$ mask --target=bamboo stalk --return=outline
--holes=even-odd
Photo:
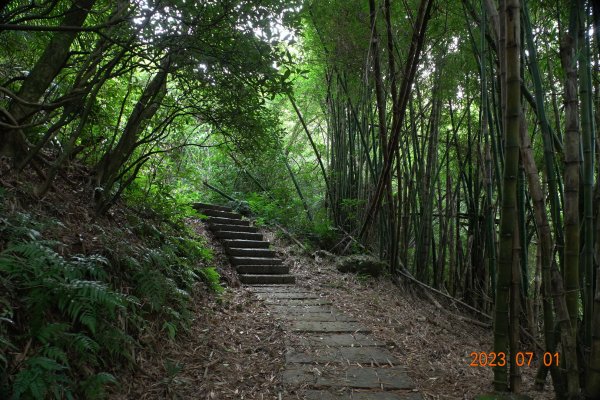
[[[510,284],[513,259],[513,237],[516,225],[517,187],[517,178],[519,163],[519,119],[521,103],[520,98],[520,9],[519,0],[506,0],[504,29],[502,31],[506,36],[506,44],[505,59],[501,57],[500,62],[505,65],[506,75],[506,113],[504,113],[505,123],[505,161],[503,177],[503,192],[500,231],[500,246],[498,255],[497,288],[495,302],[494,327],[494,351],[498,353],[503,352],[510,360],[512,356],[509,345],[510,337],[509,321],[510,307]],[[508,391],[507,365],[494,367],[494,386],[497,391]]]
[[[418,15],[417,22],[414,28],[410,47],[399,96],[398,116],[394,118],[395,123],[392,127],[391,136],[387,148],[393,150],[398,144],[400,131],[405,115],[411,88],[417,68],[428,22],[430,18],[430,14],[432,2],[429,0],[421,0]],[[366,217],[359,232],[359,238],[363,236],[369,226],[372,219],[379,209],[379,205],[391,170],[391,165],[390,161],[393,157],[389,157],[379,176],[376,191],[369,205]]]
[[[577,330],[580,294],[579,279],[580,228],[579,217],[579,205],[580,141],[580,133],[577,92],[577,76],[575,52],[577,48],[576,36],[578,21],[577,5],[574,1],[571,10],[571,19],[569,31],[565,36],[561,44],[561,61],[565,74],[565,110],[564,173],[565,206],[564,210],[565,248],[564,254],[565,258],[563,273],[569,324],[559,319],[562,337],[567,337],[569,341],[577,337]],[[570,396],[575,396],[578,389],[577,374],[577,354],[575,353],[567,363],[567,389]]]

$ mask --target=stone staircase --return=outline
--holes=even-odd
[[[209,228],[222,243],[231,263],[238,273],[241,282],[248,285],[281,284],[295,284],[295,277],[289,273],[289,267],[284,265],[274,251],[270,249],[270,243],[266,241],[256,227],[251,226],[249,221],[229,207],[194,202],[193,207],[201,213],[209,217],[207,221]]]
[[[286,347],[285,366],[280,377],[288,399],[323,400],[423,400],[405,370],[384,343],[373,338],[369,329],[363,326],[355,319],[334,306],[332,302],[318,292],[295,285],[295,277],[289,273],[289,267],[285,266],[255,227],[230,208],[200,203],[195,203],[193,207],[208,217],[208,227],[223,244],[230,260],[236,269],[242,283],[253,286],[248,289],[265,302],[267,312],[283,326]]]

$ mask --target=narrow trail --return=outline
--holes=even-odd
[[[239,214],[227,207],[198,203],[194,207],[209,217],[207,221],[209,228],[223,244],[230,261],[238,273],[242,283],[249,285],[251,292],[264,301],[273,317],[282,322],[285,335],[285,368],[280,376],[286,392],[308,400],[333,400],[350,399],[373,400],[415,400],[423,399],[401,365],[384,344],[373,339],[370,330],[362,326],[354,319],[333,306],[332,302],[321,297],[317,291],[313,291],[294,285],[295,277],[289,274],[289,270],[269,247],[269,242]]]

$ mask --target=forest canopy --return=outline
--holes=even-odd
[[[1,138],[2,154],[12,157],[19,171],[31,166],[38,171],[44,169],[42,181],[36,187],[36,195],[41,196],[50,188],[58,172],[72,159],[80,159],[90,166],[98,211],[105,211],[140,173],[151,159],[184,151],[187,146],[209,146],[205,143],[214,133],[243,149],[272,139],[274,116],[264,103],[268,98],[287,90],[288,83],[283,70],[291,61],[280,44],[277,29],[284,26],[292,32],[298,25],[292,2],[270,2],[139,2],[15,2],[2,5],[3,39],[1,77],[4,102]]]

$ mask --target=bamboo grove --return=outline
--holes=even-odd
[[[597,157],[600,147],[595,135],[600,103],[600,3],[583,1],[465,0],[455,2],[366,0],[349,2],[315,1],[306,6],[307,26],[305,64],[318,65],[318,75],[312,78],[321,89],[319,114],[326,125],[326,149],[315,157],[327,161],[325,194],[329,215],[346,235],[337,250],[347,250],[357,241],[389,261],[391,275],[409,275],[494,317],[494,352],[510,355],[527,348],[560,354],[560,365],[538,368],[536,383],[541,389],[550,375],[557,398],[600,398],[600,212]],[[509,355],[507,364],[494,368],[494,386],[498,391],[521,391],[520,369]]]

